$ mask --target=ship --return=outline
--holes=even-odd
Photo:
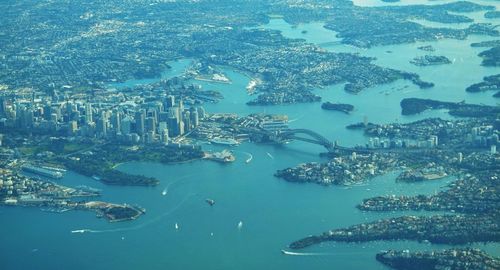
[[[216,202],[212,199],[208,199],[204,200],[207,201],[205,202],[211,206],[213,206],[215,203]]]
[[[55,171],[47,169],[40,167],[34,166],[29,164],[25,164],[27,165],[22,166],[22,170],[27,172],[43,176],[55,179],[59,179],[63,177],[63,173],[62,173],[59,171]]]
[[[238,141],[232,138],[225,138],[217,137],[212,139],[211,138],[210,142],[216,144],[223,145],[227,145],[234,146],[240,144]]]

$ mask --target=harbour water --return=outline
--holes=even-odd
[[[238,159],[234,163],[226,164],[204,161],[172,165],[145,163],[126,163],[117,168],[135,174],[141,174],[158,178],[162,183],[156,187],[128,187],[106,186],[90,178],[68,172],[59,183],[70,186],[85,185],[101,189],[103,193],[102,200],[118,203],[138,204],[147,209],[147,213],[136,221],[121,223],[108,223],[103,219],[96,219],[93,213],[72,211],[59,214],[53,214],[30,208],[0,208],[0,255],[3,269],[234,269],[387,269],[375,260],[375,253],[383,249],[441,249],[449,246],[410,242],[375,242],[358,244],[328,243],[305,249],[303,256],[283,255],[280,251],[293,241],[311,234],[391,216],[400,216],[409,212],[383,213],[361,212],[354,207],[364,198],[385,194],[432,194],[443,188],[452,179],[448,178],[426,183],[404,184],[395,182],[396,172],[373,179],[362,186],[344,187],[326,187],[309,184],[292,184],[273,177],[275,170],[305,162],[322,161],[318,154],[323,148],[298,141],[283,146],[243,144],[233,149]],[[405,97],[422,97],[475,103],[496,104],[491,92],[475,94],[465,93],[465,87],[487,75],[500,73],[500,68],[481,68],[477,49],[469,46],[470,42],[492,39],[475,35],[466,41],[447,40],[420,43],[377,47],[365,50],[339,44],[325,46],[327,50],[356,52],[377,58],[376,64],[419,73],[423,79],[436,83],[433,89],[421,90],[407,81],[399,81],[389,85],[378,86],[355,95],[345,93],[340,85],[315,90],[327,101],[351,103],[357,108],[349,115],[341,113],[321,110],[319,103],[261,107],[251,107],[244,104],[254,97],[246,95],[245,87],[251,79],[237,71],[225,70],[225,74],[232,80],[232,84],[222,84],[199,82],[206,89],[220,90],[225,97],[220,103],[204,105],[208,112],[232,112],[240,114],[263,112],[289,115],[292,127],[308,127],[343,145],[363,144],[366,140],[360,132],[346,130],[345,125],[362,121],[366,115],[369,121],[379,123],[396,121],[407,122],[431,116],[449,118],[445,111],[426,112],[416,116],[404,117],[400,115],[399,101]],[[282,30],[286,36],[305,36],[309,42],[319,43],[334,42],[334,35],[327,39],[321,23],[301,24],[295,29],[280,20],[274,20],[266,27]],[[436,48],[436,53],[459,59],[452,65],[420,68],[411,65],[407,62],[417,55],[425,54],[416,47],[431,44]],[[500,244],[474,244],[497,256],[500,256]],[[209,197],[217,203],[211,207],[204,201]],[[84,233],[70,233],[82,229],[90,230]],[[219,151],[223,147],[206,145]],[[430,213],[415,211],[416,216]],[[253,156],[247,164],[248,153]],[[238,227],[240,220],[244,226]]]

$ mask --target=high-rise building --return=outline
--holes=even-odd
[[[96,130],[99,136],[100,135],[102,137],[106,137],[107,135],[107,124],[108,122],[106,118],[102,117],[97,121],[96,128]]]
[[[178,129],[178,122],[175,116],[171,115],[168,119],[167,125],[168,127],[169,135],[170,137],[174,137],[178,135],[179,134]]]
[[[140,110],[135,113],[136,132],[140,135],[144,135],[145,131],[145,112],[144,110]]]
[[[68,124],[68,131],[70,135],[75,135],[77,131],[78,127],[78,125],[76,121],[70,121]]]
[[[88,124],[93,122],[93,118],[92,105],[91,103],[86,103],[85,109],[86,123]]]
[[[161,130],[161,142],[165,144],[168,144],[169,138],[169,130],[166,128],[162,129]]]
[[[146,132],[151,132],[156,133],[156,125],[155,118],[153,117],[147,117],[145,123],[145,128]]]
[[[183,135],[185,132],[185,125],[183,121],[181,119],[178,124],[178,135]]]
[[[121,128],[121,132],[123,135],[127,135],[131,133],[131,119],[127,116],[123,118],[120,124]]]
[[[114,111],[111,118],[111,124],[113,129],[115,133],[120,133],[121,131],[121,113],[118,111]]]
[[[7,108],[7,101],[4,97],[0,97],[0,116],[2,116],[6,114]]]
[[[184,128],[186,132],[189,132],[191,129],[191,116],[189,111],[185,111],[183,115]]]
[[[199,123],[199,117],[198,112],[199,111],[195,110],[191,113],[191,123],[194,128],[198,127]]]
[[[169,97],[168,95],[166,99],[165,106],[164,104],[165,109],[168,109],[174,106],[175,106],[175,97],[173,95],[169,95]]]
[[[204,108],[200,106],[200,107],[197,108],[198,113],[199,117],[199,119],[203,119],[202,120],[206,117],[206,113]]]

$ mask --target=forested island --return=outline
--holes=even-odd
[[[350,104],[326,102],[322,104],[321,108],[325,110],[333,110],[342,112],[347,114],[353,111],[354,110],[354,106]]]

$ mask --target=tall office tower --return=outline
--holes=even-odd
[[[24,123],[24,127],[22,128],[28,129],[32,128],[34,125],[34,113],[32,109],[28,109],[24,110],[24,116],[25,118]]]
[[[78,127],[77,122],[75,121],[70,121],[68,124],[68,131],[70,135],[75,135],[77,131]]]
[[[201,106],[197,108],[198,113],[199,117],[199,119],[203,119],[207,116],[206,115],[205,109]]]
[[[146,132],[151,132],[156,133],[156,125],[155,118],[153,117],[147,117],[145,123],[145,128]]]
[[[432,146],[434,147],[438,146],[438,136],[434,135],[432,135],[433,136],[430,136],[431,141],[432,139]]]
[[[180,107],[174,106],[170,108],[169,109],[170,118],[172,115],[179,121],[181,117],[179,108]]]
[[[186,132],[189,132],[191,129],[191,118],[190,113],[189,111],[185,111],[182,118],[184,123],[184,128]]]
[[[144,135],[145,131],[145,111],[141,109],[141,110],[136,112],[135,115],[136,128],[136,132],[140,135]]]
[[[93,122],[93,118],[92,105],[91,103],[86,103],[85,109],[86,123],[88,124]]]
[[[67,101],[65,105],[66,107],[66,113],[69,117],[72,114],[73,110],[73,103],[71,101]]]
[[[107,119],[102,117],[97,121],[96,128],[96,130],[98,134],[102,137],[106,137],[107,135]]]
[[[182,98],[180,98],[179,103],[179,112],[181,115],[184,111],[184,107]]]
[[[175,97],[172,95],[170,95],[166,97],[166,104],[164,105],[165,109],[164,107],[165,110],[174,106],[175,106]]]
[[[147,133],[146,131],[145,138],[145,142],[149,144],[154,143],[155,141],[155,135],[153,131],[148,131]]]
[[[5,115],[6,112],[7,102],[5,97],[0,97],[0,116],[1,116]]]
[[[182,120],[181,118],[178,124],[178,135],[183,135],[185,132],[185,124]]]
[[[158,115],[156,110],[155,109],[151,109],[149,110],[148,111],[146,117],[146,118],[151,117],[154,119],[155,123],[158,122]]]
[[[43,109],[43,118],[46,120],[50,120],[51,115],[53,111],[52,108],[50,104],[46,104]]]
[[[199,123],[199,117],[198,112],[196,109],[191,112],[191,124],[193,128],[194,128],[198,127]]]
[[[169,113],[167,112],[161,112],[159,113],[158,122],[167,122],[169,115]]]
[[[161,142],[165,144],[168,144],[169,136],[169,130],[166,128],[165,128],[161,130]]]
[[[121,131],[121,113],[118,111],[114,111],[111,118],[111,124],[115,133],[120,133]]]
[[[167,123],[169,134],[170,137],[174,137],[178,135],[178,122],[174,115],[171,115],[168,119]]]
[[[127,116],[123,118],[120,125],[121,127],[121,132],[123,135],[127,135],[131,133],[131,122],[132,122],[128,115]]]

